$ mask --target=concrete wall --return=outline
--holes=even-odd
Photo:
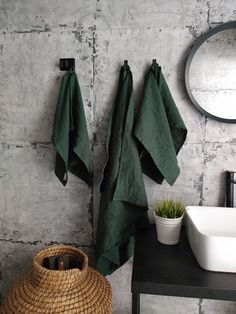
[[[189,204],[220,205],[224,203],[224,170],[235,169],[236,147],[236,126],[217,122],[204,117],[191,105],[184,88],[184,66],[189,49],[199,35],[210,27],[236,18],[236,3],[232,0],[169,0],[122,0],[118,1],[98,0],[53,0],[49,1],[23,0],[0,0],[0,186],[0,268],[2,275],[0,282],[0,291],[4,294],[19,275],[30,265],[33,254],[46,245],[61,243],[80,245],[89,255],[93,255],[94,230],[96,225],[99,200],[98,186],[105,157],[105,146],[108,122],[112,108],[119,69],[124,59],[128,59],[133,72],[136,97],[140,95],[145,70],[154,57],[162,68],[183,118],[189,130],[187,141],[179,155],[181,174],[173,188],[164,183],[161,187],[145,178],[150,205],[157,198],[167,194],[184,199]],[[90,189],[73,175],[69,175],[68,185],[65,189],[54,175],[54,164],[55,154],[51,142],[52,125],[60,82],[62,74],[59,70],[58,63],[60,57],[74,57],[82,91],[94,158],[94,188]],[[236,313],[236,303],[167,297],[142,296],[142,313],[219,314]],[[114,314],[131,314],[130,280],[132,261],[109,277],[114,289]]]

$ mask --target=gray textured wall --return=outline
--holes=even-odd
[[[157,59],[163,70],[180,111],[189,131],[187,141],[179,155],[181,174],[173,188],[165,184],[158,186],[149,179],[145,179],[150,204],[157,198],[167,194],[182,198],[189,204],[223,205],[224,201],[224,170],[235,170],[236,146],[236,126],[217,122],[204,117],[191,105],[185,92],[183,78],[184,66],[189,49],[199,35],[210,27],[236,18],[236,3],[232,0],[171,0],[167,1],[161,0],[79,0],[40,0],[0,0],[0,183],[0,268],[2,275],[0,282],[0,291],[5,293],[19,275],[30,265],[33,254],[46,245],[61,243],[76,244],[92,255],[94,227],[96,223],[99,200],[98,185],[105,156],[105,145],[108,122],[112,108],[119,68],[124,59],[128,59],[134,76],[136,97],[139,98],[145,69],[153,58]],[[70,175],[68,184],[65,189],[54,175],[54,150],[51,144],[52,123],[62,74],[58,67],[59,57],[74,57],[82,91],[94,158],[94,186],[91,191],[82,181]],[[143,313],[218,314],[236,313],[236,303],[165,297],[142,296]],[[114,289],[114,314],[131,314],[130,295],[130,278],[132,262],[128,262],[126,265],[109,277]]]

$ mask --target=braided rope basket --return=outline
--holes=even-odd
[[[111,287],[106,278],[101,275],[96,271],[88,266],[88,257],[84,252],[77,248],[66,246],[58,246],[45,249],[40,252],[34,257],[31,271],[24,276],[21,280],[17,282],[6,298],[0,310],[0,314],[33,314],[35,313],[48,314],[66,313],[71,314],[76,313],[91,314],[112,314],[112,294]],[[43,267],[44,259],[61,254],[67,254],[70,262],[79,264],[80,268],[73,268],[65,270],[53,270]]]

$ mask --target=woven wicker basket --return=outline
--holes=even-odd
[[[39,313],[43,314],[54,313],[66,313],[70,314],[77,313],[90,314],[88,313],[99,314],[108,314],[112,313],[112,293],[110,284],[106,279],[96,271],[88,267],[88,257],[84,252],[76,248],[67,246],[58,246],[43,250],[35,256],[31,271],[20,280],[16,284],[10,292],[0,309],[0,314],[30,314]],[[45,259],[53,256],[67,254],[71,263],[79,263],[80,267],[63,270],[51,270],[42,266]]]

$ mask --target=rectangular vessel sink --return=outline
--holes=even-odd
[[[231,272],[236,273],[236,208],[218,207],[192,206],[188,206],[186,214],[187,236],[189,242],[192,250],[200,266],[205,269],[210,271]]]

